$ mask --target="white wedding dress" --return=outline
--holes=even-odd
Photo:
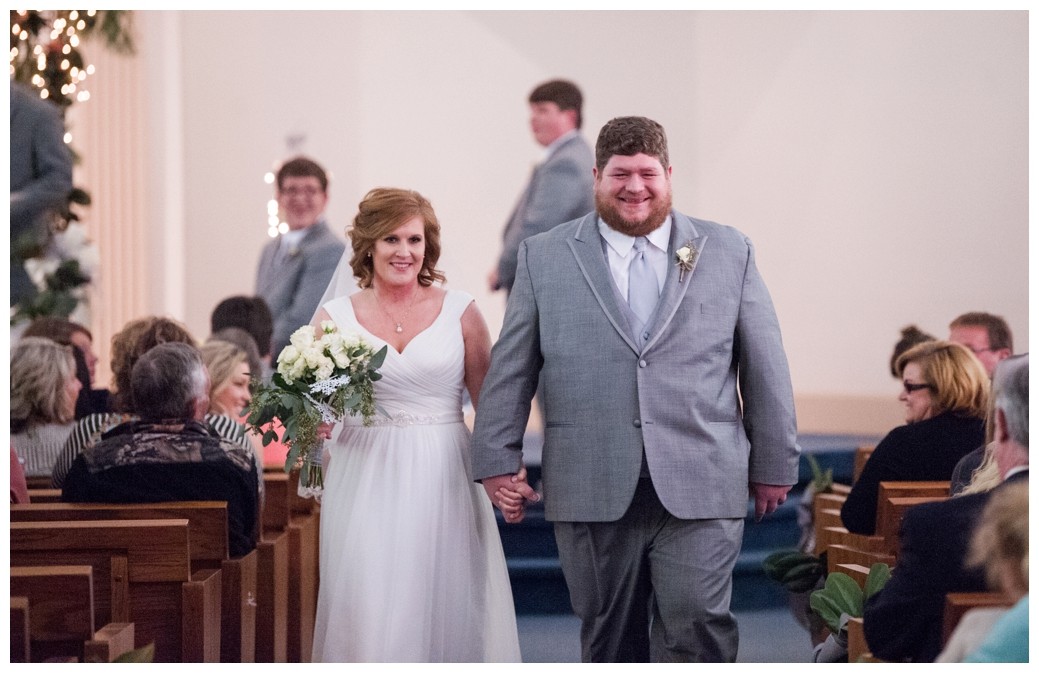
[[[473,297],[463,292],[447,291],[440,316],[399,353],[390,346],[375,388],[376,404],[390,416],[377,415],[374,426],[364,427],[359,417],[349,417],[334,431],[321,508],[320,551],[320,583],[313,651],[314,662],[518,662],[520,655],[512,595],[494,513],[482,487],[470,478],[470,434],[461,414],[464,356],[460,319]],[[365,330],[356,320],[349,297],[340,297],[323,306],[344,334],[356,332],[378,349],[385,343]]]

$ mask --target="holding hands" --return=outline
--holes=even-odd
[[[525,467],[515,474],[508,473],[483,479],[482,483],[487,494],[493,505],[502,511],[507,523],[520,523],[524,518],[526,502],[540,502],[540,496],[527,482],[527,473]]]

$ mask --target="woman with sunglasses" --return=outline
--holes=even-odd
[[[842,521],[850,532],[869,535],[875,532],[878,491],[880,481],[914,481],[949,480],[960,458],[984,443],[986,410],[989,391],[989,379],[983,366],[969,349],[949,341],[930,341],[915,346],[899,357],[895,366],[904,387],[898,398],[905,406],[906,425],[895,428],[878,444],[848,496],[841,510]]]

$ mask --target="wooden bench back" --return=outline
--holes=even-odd
[[[26,597],[30,608],[29,631],[31,660],[38,662],[56,657],[82,660],[84,642],[90,640],[95,632],[93,583],[91,566],[16,566],[10,568],[10,595]]]
[[[95,623],[134,622],[138,647],[155,641],[157,661],[181,661],[183,656],[182,637],[185,584],[191,582],[188,521],[184,518],[116,521],[74,521],[12,522],[10,526],[10,557],[12,566],[89,565],[93,570]]]
[[[1011,603],[1005,595],[999,592],[973,592],[969,593],[952,593],[946,594],[946,601],[943,618],[943,643],[947,643],[963,615],[971,609],[979,607],[1010,607]]]
[[[28,494],[30,503],[55,502],[61,502],[61,489],[48,488],[29,488],[27,492]]]
[[[116,503],[31,503],[20,505],[11,505],[10,521],[81,521],[159,519],[184,519],[188,520],[191,561],[221,561],[229,555],[227,502],[223,501],[179,501],[177,502],[132,504]]]
[[[900,546],[900,535],[901,525],[907,510],[915,506],[930,502],[937,502],[949,499],[947,495],[942,496],[933,495],[929,496],[895,497],[887,497],[878,503],[877,534],[884,538],[886,551],[897,557]]]
[[[875,445],[861,445],[856,448],[854,456],[853,473],[852,484],[856,482],[861,474],[867,462],[875,449]]]

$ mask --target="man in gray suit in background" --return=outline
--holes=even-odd
[[[510,291],[516,275],[516,256],[521,242],[530,236],[547,231],[556,225],[583,215],[593,208],[593,158],[591,149],[580,133],[582,122],[582,94],[576,85],[566,80],[552,80],[538,85],[529,96],[531,129],[537,142],[546,148],[544,156],[535,169],[507,223],[503,236],[503,249],[497,266],[489,275],[488,280],[491,291],[502,289]]]
[[[472,444],[473,475],[510,522],[522,520],[524,502],[538,500],[522,472],[522,440],[532,397],[540,378],[546,415],[542,463],[545,514],[554,524],[561,562],[575,612],[580,618],[583,661],[735,661],[738,644],[737,626],[730,610],[733,568],[740,549],[749,496],[754,498],[756,518],[776,510],[797,478],[799,454],[791,383],[778,323],[768,291],[757,270],[751,241],[733,228],[685,216],[671,208],[671,171],[664,128],[642,116],[613,119],[602,128],[596,146],[595,211],[521,243],[516,278],[480,397]]]
[[[34,297],[38,291],[24,268],[22,250],[36,248],[46,243],[49,232],[47,218],[51,213],[67,211],[69,195],[72,189],[73,157],[64,141],[65,129],[60,107],[55,103],[41,99],[36,90],[10,80],[10,214],[11,268],[10,303],[13,307],[17,302]]]
[[[292,332],[309,323],[345,249],[345,244],[332,233],[323,217],[328,201],[328,178],[322,167],[311,159],[300,156],[285,162],[276,173],[277,200],[290,230],[266,245],[262,252],[257,272],[256,293],[266,301],[273,318],[274,326],[271,343],[273,360],[288,343]]]

